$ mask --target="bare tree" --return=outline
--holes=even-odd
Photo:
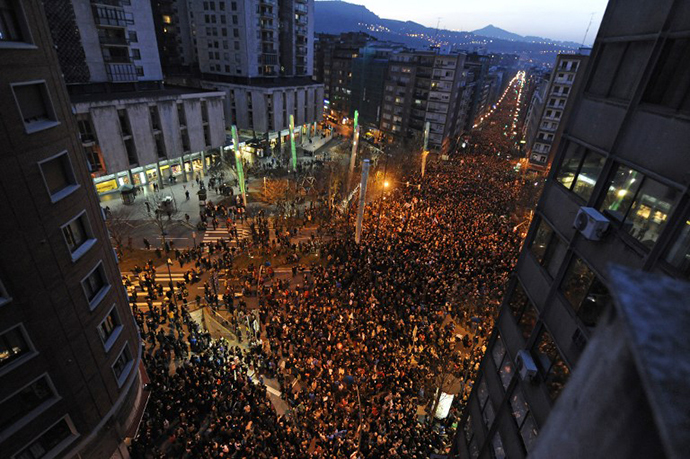
[[[149,223],[155,226],[161,237],[162,248],[166,248],[166,237],[168,233],[168,229],[173,225],[173,218],[178,212],[176,202],[173,195],[163,192],[149,194],[144,204],[143,213],[145,220]]]
[[[260,195],[261,200],[269,204],[276,204],[281,201],[286,199],[290,195],[291,189],[289,181],[286,179],[271,179],[265,178]]]
[[[123,256],[125,247],[130,245],[126,243],[131,234],[133,227],[131,222],[134,212],[132,208],[125,206],[123,206],[107,212],[106,225],[118,256]]]

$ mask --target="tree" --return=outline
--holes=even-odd
[[[131,221],[134,213],[132,208],[125,206],[123,206],[107,212],[106,225],[118,256],[122,256],[128,239],[131,234],[133,227]]]
[[[291,188],[288,179],[271,179],[265,178],[260,195],[260,199],[268,204],[276,204],[281,201],[286,200],[291,193]]]
[[[163,248],[167,247],[166,240],[168,230],[173,223],[173,218],[178,212],[175,199],[172,193],[159,192],[150,194],[144,204],[143,213],[145,220],[156,227],[161,237],[161,243]]]

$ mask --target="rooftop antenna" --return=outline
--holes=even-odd
[[[437,20],[437,24],[434,38],[436,39],[438,35],[439,31],[439,28],[442,17],[438,17]]]
[[[584,47],[586,39],[587,36],[592,24],[594,15],[595,15],[595,12],[593,12],[590,17],[590,20],[584,36],[583,38],[582,45],[580,46]]]

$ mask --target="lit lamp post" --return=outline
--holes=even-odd
[[[421,171],[421,175],[423,179],[425,173],[427,157],[429,154],[428,145],[428,141],[430,129],[430,122],[427,121],[425,124],[424,137],[424,142],[422,154]]]
[[[234,151],[235,155],[237,172],[239,184],[240,192],[241,192],[244,206],[246,209],[247,203],[245,185],[244,175],[243,168],[239,146],[239,140],[236,127],[234,124],[232,127],[232,134]]]

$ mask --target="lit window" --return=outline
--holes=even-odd
[[[167,24],[171,24],[172,23],[172,19],[170,15],[163,15],[162,20],[163,18],[163,23]]]
[[[30,353],[31,349],[22,330],[22,326],[15,326],[15,327],[0,334],[0,370],[11,363]]]
[[[24,123],[26,132],[32,133],[53,127],[59,124],[52,106],[45,82],[32,82],[12,85],[13,92]]]
[[[650,178],[635,170],[619,164],[613,175],[605,198],[600,209],[622,225],[622,229],[649,248],[653,246],[665,227],[677,196],[677,191]]]
[[[522,285],[518,282],[512,294],[509,304],[509,306],[518,324],[524,339],[528,340],[536,323],[539,314],[538,312],[527,296]]]
[[[563,161],[558,172],[557,179],[564,186],[585,200],[589,199],[603,168],[606,159],[602,156],[576,144],[572,142],[568,144]]]
[[[67,152],[63,152],[57,156],[44,161],[39,164],[47,189],[52,201],[55,202],[71,193],[78,188]]]
[[[61,420],[46,431],[37,439],[15,456],[15,459],[37,459],[47,457],[57,457],[62,450],[66,448],[77,435],[66,417]]]

